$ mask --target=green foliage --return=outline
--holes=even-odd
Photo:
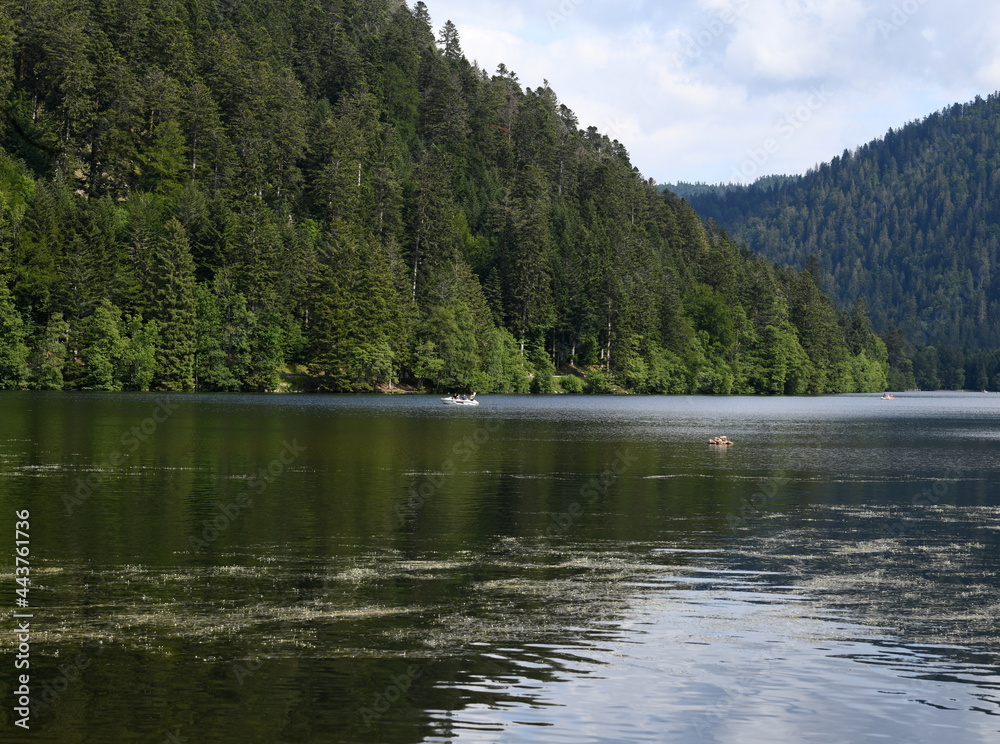
[[[673,353],[664,349],[654,349],[649,356],[648,375],[646,387],[639,392],[674,395],[687,392],[689,385],[689,374],[681,359]]]
[[[731,310],[721,296],[708,286],[699,284],[695,286],[686,301],[686,313],[697,331],[704,331],[707,335],[707,348],[720,350],[724,350],[731,346],[735,339],[735,329]]]
[[[992,197],[1000,164],[996,122],[1000,111],[1000,93],[965,104],[956,104],[824,163],[803,176],[762,180],[750,186],[709,187],[685,185],[680,188],[700,215],[715,220],[745,244],[777,263],[808,269],[841,308],[850,308],[860,297],[869,305],[876,328],[886,333],[892,327],[922,345],[956,344],[967,348],[1000,347],[1000,275],[994,267],[1000,220],[1000,202]],[[912,380],[907,370],[900,369],[899,380]],[[944,384],[957,385],[957,375]]]
[[[765,393],[798,395],[806,392],[811,373],[812,362],[802,347],[791,323],[786,323],[779,326],[769,325],[762,329],[759,348],[759,363],[753,367],[752,375],[756,376],[751,386]]]
[[[253,391],[268,392],[276,390],[280,383],[279,370],[284,366],[283,342],[284,330],[279,316],[272,312],[265,314],[261,317],[251,314],[249,318],[252,324],[248,359],[246,364],[242,387]],[[377,376],[388,363],[375,358],[369,358],[366,362],[371,376]]]
[[[33,387],[45,390],[58,390],[63,388],[65,380],[64,372],[68,359],[68,343],[70,328],[61,313],[54,313],[45,327],[44,335],[36,344],[32,359]]]
[[[86,322],[82,355],[85,371],[78,381],[78,386],[84,389],[110,391],[122,390],[122,370],[125,353],[125,342],[121,334],[121,310],[105,298]]]
[[[345,224],[337,221],[320,250],[313,268],[311,291],[310,331],[313,367],[322,375],[321,388],[341,392],[371,390],[396,381],[400,354],[401,296],[391,268],[398,258],[395,254],[387,256],[374,245],[359,242]],[[446,345],[452,341],[441,328],[435,326],[433,331],[428,330],[425,336],[438,334],[434,340]],[[432,324],[441,325],[445,320],[436,315]]]
[[[585,385],[584,380],[577,376],[572,374],[563,376],[558,379],[559,388],[565,393],[574,394],[579,394],[584,392]]]
[[[241,370],[245,365],[249,347],[247,323],[249,319],[246,313],[245,300],[241,295],[235,301],[236,307],[230,317],[237,323],[227,323],[220,305],[225,300],[203,284],[197,288],[197,320],[195,371],[198,387],[205,390],[222,391],[239,389],[241,384]]]
[[[551,392],[561,371],[563,390],[772,394],[867,389],[884,380],[884,368],[913,359],[912,376],[926,376],[911,351],[879,347],[863,308],[842,315],[806,275],[773,269],[744,250],[679,199],[642,179],[622,144],[579,122],[548,85],[525,89],[503,64],[493,76],[464,59],[456,26],[447,21],[436,37],[423,2],[411,9],[396,0],[226,3],[192,0],[186,3],[130,3],[126,15],[103,3],[8,4],[0,22],[0,84],[8,125],[0,130],[0,310],[0,387],[190,390],[276,390],[286,363],[309,372],[311,388],[337,392],[374,391],[402,383],[453,391]],[[993,378],[1000,366],[950,353],[939,369],[947,383]],[[969,276],[951,272],[952,289],[966,287]]]
[[[530,392],[534,394],[550,394],[556,392],[556,383],[552,375],[544,372],[540,372],[535,374],[531,381]]]
[[[150,389],[157,369],[157,351],[160,339],[159,326],[156,320],[143,321],[141,314],[126,317],[123,325],[127,336],[124,340],[122,360],[122,376],[125,389],[142,391]]]
[[[937,349],[933,346],[929,346],[921,350],[914,360],[914,372],[918,388],[926,390],[938,390],[943,386],[939,373],[939,359]]]
[[[414,370],[418,378],[427,379],[437,389],[472,389],[479,380],[477,375],[478,355],[473,319],[466,304],[459,302],[432,307],[418,331],[418,343]]]
[[[160,339],[153,385],[158,389],[170,391],[191,390],[194,386],[194,366],[197,338],[197,322],[194,265],[190,252],[186,232],[179,221],[172,219],[165,226],[165,234],[155,242],[150,281]]]
[[[29,349],[25,342],[26,337],[24,323],[14,306],[10,293],[2,276],[0,276],[0,388],[20,388],[26,383],[29,373],[28,361]]]
[[[584,391],[589,394],[607,394],[615,392],[610,376],[598,368],[588,370],[585,380]]]
[[[504,328],[495,328],[490,331],[485,363],[485,383],[482,387],[483,392],[506,393],[525,393],[529,391],[530,377],[525,361],[512,334]]]

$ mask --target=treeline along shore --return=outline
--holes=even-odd
[[[882,390],[886,384],[889,356],[861,307],[845,315],[819,290],[810,272],[772,266],[696,215],[686,202],[643,178],[621,143],[581,123],[548,85],[526,89],[505,65],[490,73],[466,59],[454,24],[433,24],[428,6],[388,0],[259,0],[231,4],[202,0],[25,0],[0,7],[0,387],[34,389],[264,391],[294,388],[341,392],[410,388],[430,390],[806,394]]]

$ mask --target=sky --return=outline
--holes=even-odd
[[[768,174],[796,174],[952,104],[984,97],[1000,89],[1000,3],[986,0],[546,0],[426,0],[435,30],[451,19],[458,28],[465,56],[492,74],[501,62],[518,75],[522,87],[538,88],[547,80],[561,102],[574,111],[582,128],[592,126],[625,145],[636,168],[658,182],[748,183]]]

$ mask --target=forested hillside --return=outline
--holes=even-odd
[[[567,391],[811,393],[879,389],[886,383],[886,347],[872,332],[864,313],[840,314],[805,273],[774,269],[703,223],[685,203],[642,178],[622,145],[579,123],[548,86],[524,90],[511,70],[483,71],[465,59],[454,24],[433,27],[427,6],[390,0],[2,0],[0,34],[0,388],[276,390],[289,380],[310,389],[363,392],[405,383],[443,390],[552,391],[557,370]]]
[[[800,268],[811,267],[821,285],[843,309],[863,298],[877,330],[887,331],[894,326],[919,345],[945,346],[941,384],[962,387],[957,375],[963,370],[964,384],[984,387],[1000,370],[995,354],[964,350],[1000,347],[1000,275],[997,262],[1000,245],[1000,96],[992,95],[987,99],[950,107],[834,159],[801,177],[763,180],[755,185],[690,192],[690,202],[703,217],[714,219],[734,237],[775,262]],[[937,368],[937,356],[926,363]],[[932,385],[936,372],[925,384]]]

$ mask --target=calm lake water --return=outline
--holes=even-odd
[[[864,395],[814,398],[484,397],[478,408],[445,406],[435,397],[383,397],[9,393],[0,395],[0,513],[6,616],[14,612],[14,513],[30,510],[33,724],[28,735],[13,726],[14,633],[3,633],[0,690],[6,698],[0,741],[177,743],[326,742],[694,742],[792,744],[803,742],[998,742],[1000,733],[1000,394],[900,394],[894,402]],[[709,448],[708,437],[726,434],[736,446]]]

